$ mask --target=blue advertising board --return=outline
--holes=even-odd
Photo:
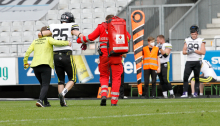
[[[23,65],[23,57],[19,57],[18,60],[18,72],[19,84],[39,84],[39,83],[35,76],[32,68],[28,68],[27,70],[24,70]],[[127,54],[127,57],[125,58],[124,65],[124,70],[125,74],[124,79],[125,83],[135,83],[137,82],[136,71],[136,67],[134,59],[134,54]],[[94,61],[100,56],[96,55],[85,55],[86,60],[91,71],[94,77],[93,79],[87,82],[88,83],[95,83],[99,84],[99,76],[100,74],[98,68],[98,64]],[[57,76],[54,70],[52,70],[51,80],[51,84],[57,84],[58,80]],[[171,53],[170,60],[170,74],[169,78],[171,82],[172,80],[172,55]],[[144,82],[144,73],[142,70],[142,82]],[[30,64],[32,60],[32,57],[29,57],[28,63]],[[68,82],[68,78],[66,74],[65,81],[66,82]],[[79,83],[78,79],[77,82],[78,83]]]
[[[209,61],[212,66],[214,70],[218,77],[219,75],[220,77],[220,50],[211,50],[213,51],[209,50],[211,51],[206,51],[206,53],[204,59],[205,60]]]

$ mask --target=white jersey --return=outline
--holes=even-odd
[[[217,80],[217,76],[212,67],[210,63],[208,63],[210,62],[206,60],[202,60],[202,64],[203,63],[201,68],[201,72],[204,73],[204,77],[209,77],[210,76]]]
[[[79,30],[79,26],[75,23],[64,23],[62,24],[53,24],[49,25],[48,30],[50,30],[52,34],[52,37],[57,40],[68,40],[72,42],[73,38],[73,35],[71,33],[72,30]],[[66,50],[72,50],[72,47],[68,46],[54,46],[53,50],[55,51]]]
[[[159,50],[160,63],[162,64],[163,63],[169,62],[170,54],[166,57],[163,56]],[[172,49],[172,45],[169,43],[166,43],[162,44],[162,50],[165,50],[167,48]],[[157,45],[158,47],[158,44]]]
[[[189,37],[185,39],[186,45],[187,43],[187,48],[192,48],[196,50],[201,50],[201,47],[202,43],[206,43],[205,42],[203,38],[198,38],[194,40],[190,37]],[[187,61],[198,61],[202,60],[202,55],[200,55],[196,53],[192,53],[188,55],[187,56]]]

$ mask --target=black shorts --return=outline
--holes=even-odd
[[[58,78],[58,84],[65,84],[65,73],[66,71],[69,81],[71,81],[76,82],[77,78],[76,80],[76,66],[73,59],[72,51],[63,50],[61,51],[54,51],[54,58],[55,70],[57,74]]]
[[[207,77],[204,77],[200,76],[199,78],[199,82],[205,82],[203,83],[208,82],[216,82],[218,80],[216,80],[212,77],[211,76]],[[195,78],[193,77],[190,79],[193,81],[195,81]]]

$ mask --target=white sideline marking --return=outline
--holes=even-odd
[[[175,103],[182,102],[195,102],[193,103],[198,102],[220,102],[220,100],[218,101],[150,101],[142,102],[144,101],[140,102],[128,102],[131,103],[137,104],[140,103],[173,103],[177,102]]]
[[[143,116],[158,115],[165,115],[180,114],[186,114],[199,113],[206,112],[210,113],[211,112],[213,113],[220,112],[220,111],[202,111],[198,112],[194,111],[189,111],[191,112],[174,112],[158,113],[140,114],[124,115],[120,115],[104,116],[99,116],[83,117],[69,118],[53,119],[30,119],[14,120],[0,120],[0,123],[15,122],[23,122],[38,121],[47,121],[60,120],[58,121],[63,120],[71,120],[75,119],[76,120],[91,119],[106,118],[111,118],[126,117],[132,117]]]

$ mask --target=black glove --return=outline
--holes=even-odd
[[[87,48],[87,44],[82,44],[81,47],[82,50],[86,50]]]

